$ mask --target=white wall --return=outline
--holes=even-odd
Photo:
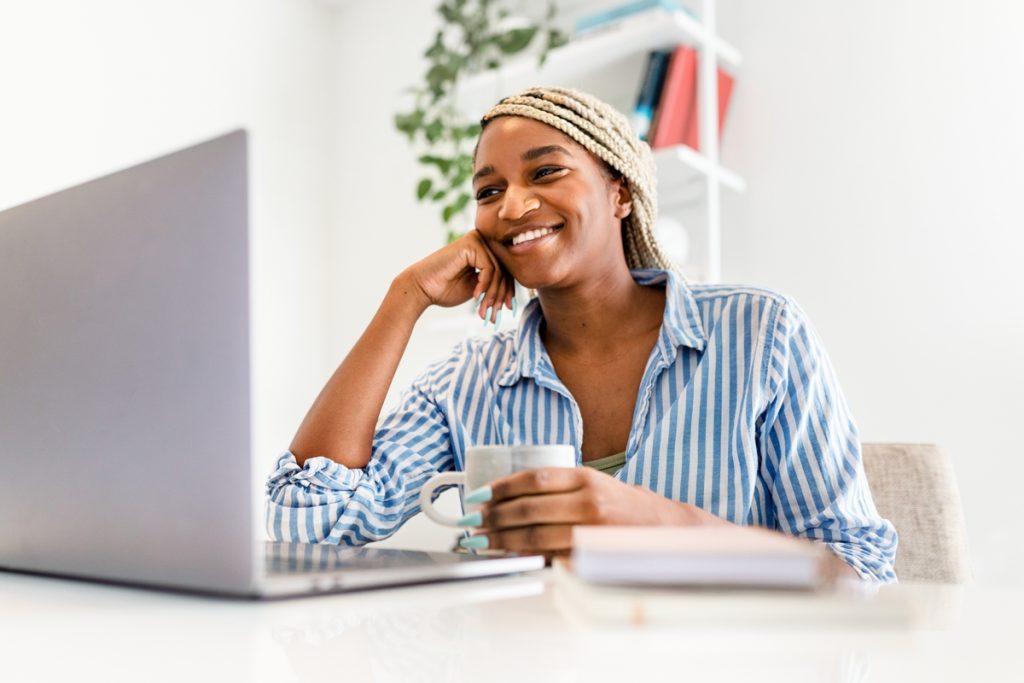
[[[303,0],[183,0],[171,2],[45,0],[0,4],[0,207],[11,206],[244,125],[251,133],[251,185],[253,316],[256,466],[253,479],[260,489],[275,455],[287,445],[306,408],[309,395],[321,383],[329,361],[326,349],[329,290],[327,285],[332,206],[334,137],[338,127],[333,115],[336,31],[334,10],[315,2]]]
[[[1024,454],[1017,424],[1023,409],[1024,356],[1019,349],[1024,327],[1024,289],[1018,264],[1024,252],[1024,210],[1021,206],[1024,122],[1024,48],[1020,40],[1024,5],[993,0],[979,2],[791,0],[722,2],[722,31],[743,48],[745,60],[725,132],[723,158],[747,177],[750,189],[743,195],[725,194],[724,275],[726,280],[758,283],[793,294],[809,313],[826,344],[866,441],[936,442],[952,456],[962,492],[977,578],[986,581],[1019,582],[1024,561],[1014,511],[1024,476]]]

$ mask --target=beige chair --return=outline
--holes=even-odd
[[[863,463],[876,506],[881,516],[891,521],[900,535],[894,571],[901,581],[961,583],[970,580],[966,544],[966,534],[959,494],[950,460],[937,446],[928,444],[865,443],[863,447]]]

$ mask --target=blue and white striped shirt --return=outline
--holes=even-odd
[[[686,501],[733,523],[758,525],[825,542],[866,579],[892,581],[897,536],[892,525],[877,514],[862,465],[858,432],[822,344],[801,309],[789,298],[761,289],[723,285],[688,285],[669,271],[635,270],[632,277],[643,286],[666,286],[665,319],[642,378],[626,450],[626,464],[615,477],[630,484],[640,484],[672,500]],[[399,407],[382,420],[374,436],[371,462],[363,469],[349,469],[324,457],[309,458],[301,469],[290,452],[284,452],[268,482],[267,528],[272,539],[357,545],[389,536],[418,511],[421,486],[438,471],[461,469],[468,446],[490,444],[574,443],[579,464],[583,425],[577,403],[556,375],[540,336],[542,311],[536,299],[526,306],[517,329],[460,343],[447,359],[430,366],[403,395]]]

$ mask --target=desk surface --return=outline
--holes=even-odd
[[[537,574],[268,602],[224,600],[21,575],[0,572],[0,679],[8,683],[41,680],[161,680],[413,682],[417,681],[624,682],[668,680],[853,682],[868,681],[1019,681],[1023,639],[1024,590],[901,585],[887,590],[918,607],[915,624],[870,624],[861,619],[816,620],[747,618],[735,611],[736,598],[704,593],[696,619],[638,624],[635,619],[607,620],[585,615],[565,599],[566,589],[548,569]],[[703,618],[720,598],[733,615],[709,625]],[[783,607],[800,596],[781,596]]]

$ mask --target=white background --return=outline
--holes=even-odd
[[[1018,340],[1024,331],[1023,286],[1013,267],[1024,253],[1024,178],[1019,165],[1024,157],[1024,47],[1019,40],[1024,6],[1007,0],[952,1],[720,0],[719,30],[745,53],[723,139],[722,160],[749,181],[745,195],[724,192],[723,280],[775,288],[795,297],[808,312],[826,343],[866,441],[936,442],[952,455],[963,495],[976,575],[984,582],[1020,583],[1021,547],[1015,515],[1024,465],[1018,433],[1024,368]],[[392,127],[392,113],[408,105],[401,93],[424,73],[420,55],[432,39],[435,1],[320,2],[316,0],[4,1],[0,4],[0,207],[8,207],[243,125],[251,131],[256,482],[260,483],[330,372],[358,337],[395,274],[442,243],[435,211],[412,200],[419,170],[404,140]],[[436,315],[420,327],[395,382],[398,389],[461,334],[460,319]],[[402,532],[410,544],[429,545],[451,537],[418,521]]]

